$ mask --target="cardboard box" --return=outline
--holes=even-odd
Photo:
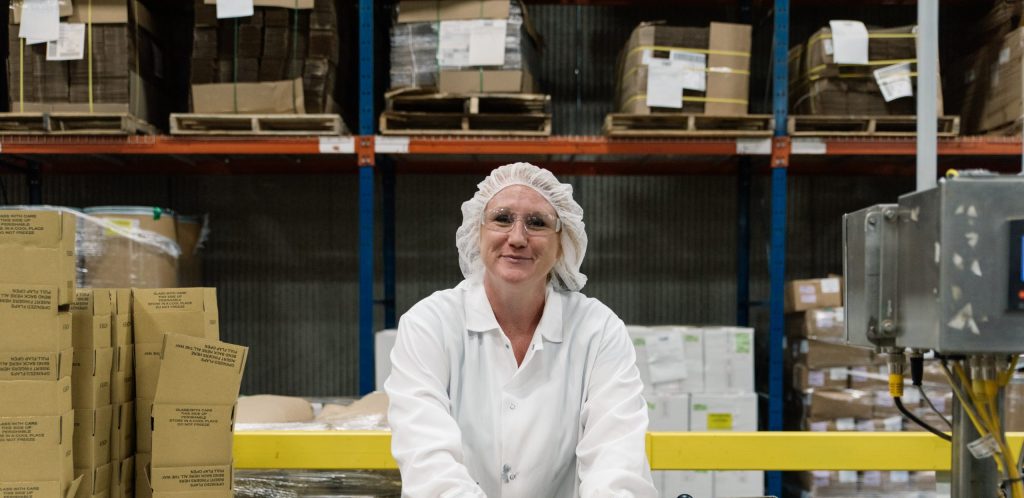
[[[689,430],[690,394],[646,394],[645,398],[647,403],[649,420],[648,431],[680,432]]]
[[[178,334],[215,340],[219,337],[219,322],[215,288],[182,288],[180,289],[133,289],[133,312],[135,343],[135,372],[136,394],[138,398],[152,400],[155,396],[160,364],[160,352],[162,348],[164,334]]]
[[[44,415],[60,415],[72,411],[71,378],[64,378],[56,381],[0,381],[0,417],[14,417]]]
[[[135,395],[134,372],[133,364],[134,362],[134,351],[132,346],[118,346],[112,349],[114,353],[114,363],[111,374],[110,384],[112,404],[119,404],[132,401]]]
[[[103,496],[109,496],[109,491],[111,487],[112,473],[112,465],[107,463],[96,467],[76,468],[74,472],[76,476],[81,476],[82,481],[79,486],[77,497],[80,498]]]
[[[800,339],[795,342],[787,343],[790,361],[794,364],[802,364],[808,368],[813,369],[840,367],[872,366],[874,361],[871,350],[864,348],[855,347],[809,339]]]
[[[274,7],[290,9],[308,10],[314,8],[314,0],[253,0],[253,5],[256,7]],[[216,0],[204,0],[203,3],[207,5],[216,5]]]
[[[246,359],[248,348],[206,339],[174,334],[165,335],[159,380],[152,410],[152,452],[148,468],[144,475],[155,496],[162,493],[177,493],[199,491],[230,492],[232,485],[232,454],[234,411]]]
[[[305,104],[302,77],[291,80],[266,82],[193,84],[191,88],[192,104],[192,112],[197,113],[277,114],[305,114]]]
[[[0,482],[0,496],[8,497],[29,498],[75,498],[81,478],[70,483],[65,483],[58,481],[18,482]]]
[[[73,356],[72,383],[73,406],[77,409],[93,409],[111,405],[111,375],[113,359],[113,349],[108,347],[104,349],[80,351],[76,351]]]
[[[719,497],[731,497],[760,496],[764,495],[764,471],[715,471],[713,474],[714,496]]]
[[[24,3],[24,0],[11,0],[10,7],[12,14],[11,19],[11,23],[15,25],[20,24],[22,4]],[[72,16],[73,10],[72,0],[58,0],[59,16],[62,17]]]
[[[854,389],[863,390],[888,389],[888,368],[884,365],[879,366],[865,366],[851,367],[849,372],[850,380],[850,387]]]
[[[110,438],[111,444],[111,461],[115,462],[122,461],[131,457],[135,452],[136,426],[135,402],[130,402],[119,405],[112,406],[112,410],[111,433]]]
[[[535,93],[537,86],[531,73],[527,70],[499,70],[476,69],[472,70],[440,70],[438,85],[440,93]]]
[[[812,369],[802,364],[795,364],[792,369],[793,387],[798,390],[803,391],[811,389],[844,389],[848,387],[848,374],[849,370],[845,367],[838,367],[818,369]]]
[[[134,425],[135,429],[135,451],[138,453],[152,454],[153,430],[153,413],[154,401],[150,399],[137,398],[134,403],[135,411],[134,413],[135,417]]]
[[[134,457],[128,457],[122,460],[112,462],[111,467],[112,471],[110,493],[110,498],[130,498],[134,497],[135,468]]]
[[[803,414],[805,418],[829,419],[850,418],[869,419],[873,417],[874,393],[847,389],[849,390],[833,391],[817,390],[803,396]]]
[[[685,494],[695,497],[710,497],[714,496],[713,472],[709,471],[653,471],[652,476],[661,497],[675,497]]]
[[[243,424],[264,424],[310,422],[314,420],[314,409],[312,404],[304,398],[270,395],[257,395],[240,397],[236,406],[236,423]]]
[[[396,23],[423,22],[430,22],[452,20],[492,19],[509,19],[510,1],[505,0],[402,0],[398,2]]]
[[[704,354],[704,393],[754,392],[754,329],[735,327],[705,327],[703,336]]]
[[[61,415],[47,416],[32,416],[0,417],[0,482],[16,482],[59,481],[64,484],[73,482],[73,445],[74,417],[71,411]]]
[[[112,302],[111,306],[113,315],[112,324],[112,342],[111,346],[127,346],[133,344],[134,340],[132,316],[132,294],[131,289],[107,289],[111,291]]]
[[[55,381],[72,376],[73,351],[69,349],[64,351],[54,352],[29,353],[25,352],[6,352],[0,351],[0,381],[21,380]]]
[[[858,420],[852,417],[841,417],[834,419],[825,419],[811,418],[805,419],[801,429],[814,432],[852,432],[858,430]]]
[[[992,40],[970,57],[966,67],[963,71],[963,104],[960,110],[966,132],[977,134],[998,131],[1020,122],[1024,105],[1022,98],[1022,59],[1024,59],[1024,28],[1018,28],[1001,37]]]
[[[858,488],[859,476],[857,471],[812,471],[796,473],[796,479],[800,486],[810,496],[848,496],[852,493],[856,493]]]
[[[664,394],[698,392],[704,391],[704,361],[703,330],[699,328],[680,326],[631,328],[631,335],[637,355],[637,363],[646,392]]]
[[[751,32],[750,25],[713,22],[707,27],[679,27],[653,23],[642,23],[634,29],[618,60],[617,100],[619,113],[650,114],[654,112],[682,112],[724,116],[746,115],[748,111],[749,75]],[[650,64],[673,66],[680,63],[680,58],[703,67],[706,77],[704,82],[706,91],[687,89],[681,91],[679,107],[648,107],[648,92],[653,82],[649,77]],[[676,81],[678,88],[682,88],[682,82]]]
[[[74,289],[76,274],[75,244],[76,236],[76,217],[66,212],[52,211],[0,210],[0,283],[23,286],[36,285],[58,288],[57,305],[68,305],[74,298]]]
[[[785,306],[785,311],[789,313],[821,308],[831,308],[843,306],[842,293],[842,279],[838,277],[819,279],[793,280],[786,283],[784,296]]]
[[[691,395],[690,422],[690,430],[695,432],[706,431],[757,431],[758,414],[757,395],[752,393],[736,394],[713,394],[704,393]]]
[[[76,298],[71,307],[73,330],[73,346],[75,350],[82,351],[104,349],[110,348],[113,342],[112,331],[112,306],[110,290],[78,289],[76,293]]]
[[[85,410],[76,410],[74,414],[74,463],[76,468],[97,468],[111,462],[112,410],[110,406],[97,409]],[[106,486],[97,490],[104,490],[110,486]]]
[[[72,318],[70,313],[59,311],[58,288],[53,286],[39,286],[12,284],[0,284],[0,352],[12,353],[17,352],[50,352],[71,350],[73,342],[72,335]]]
[[[842,307],[826,308],[812,309],[797,313],[786,315],[786,322],[787,337],[792,339],[807,338],[828,342],[845,343],[845,313]]]

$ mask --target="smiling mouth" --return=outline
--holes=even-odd
[[[530,261],[533,259],[531,258],[519,256],[505,255],[506,256],[501,256],[501,258],[515,262]]]

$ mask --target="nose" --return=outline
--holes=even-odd
[[[525,247],[527,244],[527,235],[525,223],[521,220],[516,220],[508,236],[508,240],[509,244],[515,247]]]

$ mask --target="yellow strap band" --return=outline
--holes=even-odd
[[[918,37],[915,33],[868,33],[868,39],[909,39]],[[811,46],[825,39],[832,39],[832,33],[824,33],[813,36],[808,43]]]
[[[687,52],[700,53],[712,55],[724,55],[742,57],[750,57],[750,52],[735,51],[717,50],[704,49],[681,47],[650,45],[637,46],[627,54],[627,58],[635,54],[636,52],[645,50],[672,51]]]
[[[812,74],[822,72],[830,66],[850,67],[869,66],[885,66],[906,63],[916,64],[916,59],[895,59],[893,60],[884,60],[870,61],[866,64],[821,64],[812,68],[807,71],[808,74]]]
[[[89,0],[88,5],[87,23],[88,39],[87,45],[88,59],[88,97],[89,111],[90,113],[94,112],[93,74],[93,46],[92,23],[92,0]]]
[[[854,74],[839,74],[841,75],[828,77],[819,75],[811,75],[807,77],[804,81],[808,82],[812,82],[824,79],[834,78],[847,79],[874,79],[874,75]],[[910,77],[917,77],[919,74],[915,71],[911,71],[913,72],[905,73]]]
[[[682,96],[681,99],[682,102],[690,101],[695,102],[716,103],[742,105],[747,105],[748,101],[744,99],[714,98],[689,96]],[[625,105],[630,104],[637,100],[643,99],[646,100],[647,94],[645,93],[635,95],[626,101]]]
[[[750,71],[735,69],[726,67],[727,70],[722,70],[718,68],[705,68],[702,72],[728,75],[739,75],[750,76]],[[623,76],[622,81],[623,83],[629,78],[638,72],[641,66],[636,66],[629,71]]]

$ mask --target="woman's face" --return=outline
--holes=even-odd
[[[515,185],[505,188],[493,197],[485,208],[484,215],[485,224],[481,227],[480,250],[487,277],[494,278],[503,283],[517,285],[544,284],[560,253],[560,234],[552,230],[537,230],[538,223],[545,221],[550,223],[557,219],[555,210],[538,192],[526,186]],[[487,222],[489,213],[503,213],[500,221],[516,220],[507,233],[489,228]]]

